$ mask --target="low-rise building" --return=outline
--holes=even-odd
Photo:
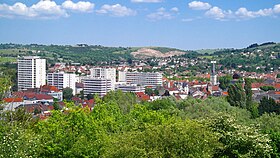
[[[124,92],[144,92],[145,90],[146,89],[142,86],[141,86],[134,84],[117,84],[115,87],[116,90],[122,90]]]
[[[140,85],[146,87],[152,87],[154,89],[158,87],[162,86],[162,74],[157,72],[156,73],[144,72],[119,72],[119,79],[124,79],[124,75],[125,77],[125,82],[128,84],[133,84]]]
[[[102,97],[108,93],[109,91],[114,90],[110,79],[98,78],[86,78],[82,80],[82,82],[84,86],[84,95],[93,94],[97,94]]]

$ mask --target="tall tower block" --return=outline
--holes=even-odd
[[[211,73],[210,80],[211,84],[213,85],[217,85],[217,76],[215,68],[216,61],[211,61],[212,65]]]
[[[41,88],[39,87],[46,84],[46,59],[41,59],[40,57],[36,56],[27,56],[18,59],[18,89],[19,91],[23,90],[27,90],[29,88]]]

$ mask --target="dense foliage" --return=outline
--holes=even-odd
[[[110,92],[103,100],[95,97],[96,104],[92,111],[86,108],[81,108],[75,105],[71,102],[66,102],[66,106],[69,110],[54,110],[49,118],[45,120],[36,120],[21,110],[14,112],[1,113],[0,125],[0,157],[267,157],[274,156],[279,154],[279,138],[280,126],[279,128],[280,116],[273,114],[270,115],[266,114],[256,119],[251,119],[250,114],[247,110],[232,106],[227,102],[225,98],[209,98],[205,100],[193,99],[178,101],[174,98],[170,97],[152,102],[139,102],[133,93],[122,93],[120,90],[115,92]]]

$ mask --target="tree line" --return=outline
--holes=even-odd
[[[0,126],[0,157],[279,157],[280,133],[280,118],[278,114],[272,113],[267,113],[255,118],[251,118],[251,113],[248,109],[241,107],[246,105],[246,103],[240,103],[241,106],[231,106],[226,98],[220,97],[210,97],[204,100],[190,98],[183,100],[177,100],[173,97],[169,97],[151,102],[140,102],[133,93],[124,93],[120,91],[114,91],[102,98],[95,97],[95,105],[91,112],[90,109],[77,106],[72,102],[65,102],[67,109],[61,110],[53,110],[51,116],[45,120],[34,119],[30,114],[25,113],[23,109],[18,110],[14,112],[5,112],[1,113]]]

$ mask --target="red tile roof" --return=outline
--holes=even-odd
[[[147,101],[151,99],[150,98],[148,94],[147,96],[144,92],[136,92],[137,97],[141,100],[143,101]]]
[[[219,87],[217,86],[212,86],[212,91],[219,91]]]
[[[252,83],[251,86],[253,88],[259,88],[265,85],[266,84],[260,83]]]
[[[72,97],[71,100],[77,102],[82,102],[82,100],[78,97]]]
[[[32,92],[17,92],[13,94],[18,97],[26,97],[28,99],[36,98],[38,100],[45,100],[52,99],[54,98],[50,95],[44,94],[40,94]]]
[[[45,86],[41,86],[41,92],[59,92],[59,89],[57,87],[49,85],[43,85]]]
[[[225,96],[228,96],[228,92],[223,92],[224,97]]]
[[[273,86],[277,89],[280,89],[280,83],[277,83]]]
[[[23,98],[19,97],[20,98],[5,98],[3,99],[5,103],[6,102],[23,102]]]

